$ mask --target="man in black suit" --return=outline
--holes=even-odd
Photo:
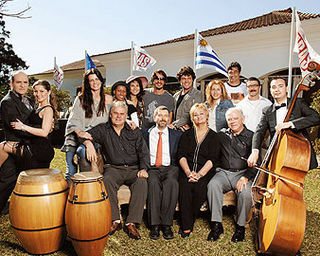
[[[29,85],[28,76],[22,71],[16,71],[12,76],[10,85],[11,89],[7,94],[2,100],[0,104],[0,110],[1,118],[3,125],[5,140],[8,141],[21,142],[23,139],[28,137],[27,133],[20,130],[15,130],[11,127],[10,123],[18,119],[24,123],[27,123],[27,120],[33,109],[30,99],[26,97],[27,90]],[[0,172],[0,213],[5,205],[15,185],[19,173],[23,168],[20,163],[16,162],[11,154],[8,159],[4,163],[1,167]]]
[[[182,132],[168,128],[170,119],[170,113],[168,108],[164,106],[158,106],[154,112],[154,119],[156,126],[152,127],[146,132],[144,134],[150,153],[150,161],[151,167],[148,172],[148,214],[149,224],[151,225],[150,236],[151,239],[156,240],[160,237],[160,228],[165,239],[172,239],[174,235],[171,228],[173,224],[173,217],[178,197],[179,189],[178,181],[179,169],[176,163],[176,154],[181,133]]]
[[[308,137],[307,128],[320,124],[320,118],[319,114],[308,106],[306,104],[302,99],[297,99],[290,118],[290,122],[283,122],[286,115],[289,101],[287,98],[287,92],[288,90],[286,80],[280,77],[274,77],[270,83],[270,90],[271,94],[274,99],[274,104],[264,109],[262,117],[253,136],[252,147],[252,152],[248,159],[248,165],[252,167],[257,163],[259,156],[259,151],[260,151],[264,136],[267,130],[269,130],[271,136],[284,129],[291,129],[296,132],[302,133],[307,139]],[[312,155],[311,153],[310,169],[316,168],[318,166],[314,150],[311,146]]]

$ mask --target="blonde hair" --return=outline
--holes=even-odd
[[[229,97],[226,91],[226,89],[223,82],[220,80],[211,80],[207,86],[206,89],[206,98],[209,105],[212,106],[213,104],[213,98],[211,94],[212,87],[215,85],[219,85],[222,93],[220,99],[223,100],[229,99]]]
[[[190,112],[190,118],[193,124],[194,124],[194,112],[197,110],[201,109],[205,111],[207,119],[208,119],[209,115],[209,111],[205,103],[196,103],[191,107]]]

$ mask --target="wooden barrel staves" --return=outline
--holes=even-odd
[[[98,256],[103,255],[103,251],[111,228],[111,209],[109,199],[103,181],[103,176],[96,172],[82,172],[74,175],[71,179],[71,185],[67,202],[65,215],[65,219],[68,236],[72,241],[72,243],[76,251],[79,256]]]
[[[21,172],[19,176],[10,201],[9,216],[12,228],[14,233],[26,251],[32,254],[48,254],[59,250],[65,237],[65,233],[64,214],[68,191],[68,186],[61,172],[56,169],[35,169]]]

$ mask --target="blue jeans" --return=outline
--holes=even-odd
[[[77,166],[74,162],[73,159],[76,153],[76,147],[70,147],[66,153],[66,172],[65,177],[68,182],[72,176],[77,172]]]
[[[82,144],[77,148],[76,153],[78,157],[78,161],[80,172],[89,171],[91,170],[91,163],[87,160],[86,155],[86,147]],[[97,151],[101,146],[100,144],[96,143],[94,143],[94,146]]]

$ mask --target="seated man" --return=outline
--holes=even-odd
[[[223,232],[222,219],[223,194],[231,190],[235,191],[237,198],[237,223],[235,232],[232,237],[231,241],[236,242],[243,241],[245,236],[245,224],[252,207],[251,190],[252,179],[255,177],[255,170],[247,167],[247,163],[243,158],[247,158],[250,154],[253,133],[244,126],[244,117],[242,111],[237,108],[229,108],[226,113],[226,118],[229,129],[223,129],[218,133],[221,150],[220,155],[220,164],[216,171],[216,173],[210,181],[208,185],[208,201],[211,212],[211,219],[212,223],[211,230],[207,239],[209,241],[216,241]]]
[[[121,229],[120,215],[119,211],[117,193],[121,185],[125,184],[129,186],[131,193],[128,214],[124,230],[130,237],[137,240],[142,238],[136,228],[135,224],[140,224],[142,221],[144,206],[147,196],[147,181],[148,175],[147,171],[149,164],[149,152],[146,144],[139,129],[132,130],[126,122],[127,114],[127,107],[125,102],[118,101],[113,103],[110,110],[110,121],[99,125],[89,130],[84,143],[87,149],[87,157],[89,161],[96,161],[97,156],[92,141],[99,143],[102,147],[102,153],[106,160],[104,178],[104,182],[109,195],[112,212],[112,219],[113,223],[109,235],[113,235],[116,231]]]
[[[149,224],[151,225],[150,238],[156,240],[160,237],[160,227],[165,239],[173,239],[173,233],[171,227],[173,224],[173,217],[178,197],[179,189],[178,183],[179,169],[176,164],[176,160],[175,158],[181,133],[180,131],[174,130],[167,127],[170,121],[170,113],[168,108],[164,106],[158,106],[154,112],[154,121],[157,125],[149,129],[144,135],[150,150],[150,159],[151,167],[148,172],[149,176],[148,181],[148,214]]]

